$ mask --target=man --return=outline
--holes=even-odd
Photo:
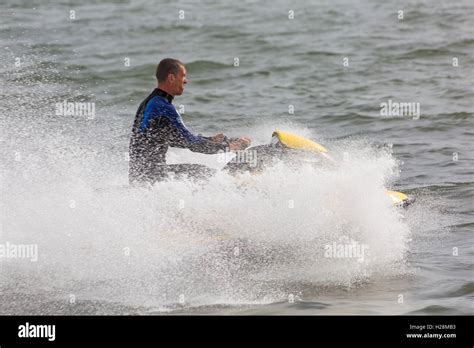
[[[195,152],[214,154],[220,151],[234,150],[242,150],[250,145],[250,139],[245,137],[239,138],[229,141],[223,134],[207,137],[192,134],[185,126],[180,115],[172,104],[174,97],[184,92],[184,87],[187,82],[185,65],[177,59],[166,58],[159,63],[156,70],[157,87],[140,105],[136,114],[132,132],[129,151],[130,155],[129,172],[129,179],[131,183],[140,182],[146,182],[153,183],[166,178],[171,174],[180,176],[187,175],[194,177],[205,177],[213,173],[211,169],[202,165],[194,164],[178,164],[170,165],[166,164],[166,153],[169,147],[187,148]]]

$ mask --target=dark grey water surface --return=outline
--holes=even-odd
[[[145,314],[166,312],[187,313],[317,314],[473,314],[474,140],[474,6],[472,1],[177,1],[37,1],[2,1],[0,21],[2,221],[0,243],[37,243],[39,261],[0,258],[0,314]],[[159,59],[176,56],[187,64],[189,80],[186,90],[174,103],[185,107],[183,118],[193,132],[208,134],[249,135],[255,144],[268,142],[274,128],[288,129],[320,141],[341,156],[345,151],[356,157],[354,167],[331,174],[271,174],[259,184],[263,196],[241,194],[223,177],[211,188],[202,189],[190,183],[169,183],[151,190],[127,188],[127,155],[130,130],[136,108],[154,86],[154,70]],[[218,230],[259,240],[265,261],[229,259],[228,248],[192,239]],[[370,262],[346,266],[320,258],[325,242],[350,236],[365,242],[372,252]],[[374,184],[379,179],[388,186],[417,197],[417,204],[403,212],[375,208],[381,189]],[[95,102],[96,117],[55,115],[55,104],[65,101]],[[380,104],[388,101],[420,103],[420,116],[380,116]],[[170,159],[192,162],[194,154],[179,150]],[[292,198],[297,208],[289,214],[284,205]],[[186,209],[177,212],[178,200],[186,201]],[[314,255],[305,241],[315,242]],[[203,154],[195,161],[211,161]],[[302,188],[287,183],[301,181]]]

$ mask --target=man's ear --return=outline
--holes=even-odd
[[[168,77],[169,80],[172,84],[174,82],[175,78],[174,74],[169,74]]]

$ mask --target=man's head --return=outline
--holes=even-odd
[[[156,77],[158,81],[158,87],[168,93],[174,96],[177,95],[181,95],[184,91],[184,86],[187,82],[186,77],[187,72],[184,64],[180,60],[170,58],[166,58],[161,60],[157,67],[156,72]]]

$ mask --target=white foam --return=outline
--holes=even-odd
[[[185,306],[218,303],[264,303],[286,298],[289,284],[313,284],[325,286],[349,286],[375,276],[396,276],[406,271],[403,266],[410,230],[384,193],[386,184],[396,178],[398,172],[397,163],[389,152],[375,149],[360,141],[335,143],[333,156],[341,158],[343,152],[350,152],[350,160],[335,167],[314,167],[307,165],[296,170],[279,164],[258,176],[244,175],[238,180],[220,172],[205,185],[187,181],[158,183],[152,189],[126,187],[126,164],[113,157],[95,156],[91,152],[96,144],[87,147],[81,142],[65,136],[59,138],[49,137],[33,139],[47,150],[39,153],[30,150],[30,156],[6,172],[8,185],[2,190],[9,209],[3,220],[2,239],[39,244],[39,259],[36,265],[8,262],[3,279],[9,275],[36,274],[35,286],[55,287],[60,295],[76,293],[84,298],[106,300],[165,308],[175,305],[183,294]],[[352,240],[368,246],[368,252],[363,260],[324,257],[325,246],[332,243],[346,243]],[[251,134],[255,144],[269,142],[272,126],[261,126]],[[223,236],[228,239],[249,239],[250,246],[216,241]],[[314,138],[308,131],[292,125],[290,131]],[[28,153],[26,144],[21,150]]]

